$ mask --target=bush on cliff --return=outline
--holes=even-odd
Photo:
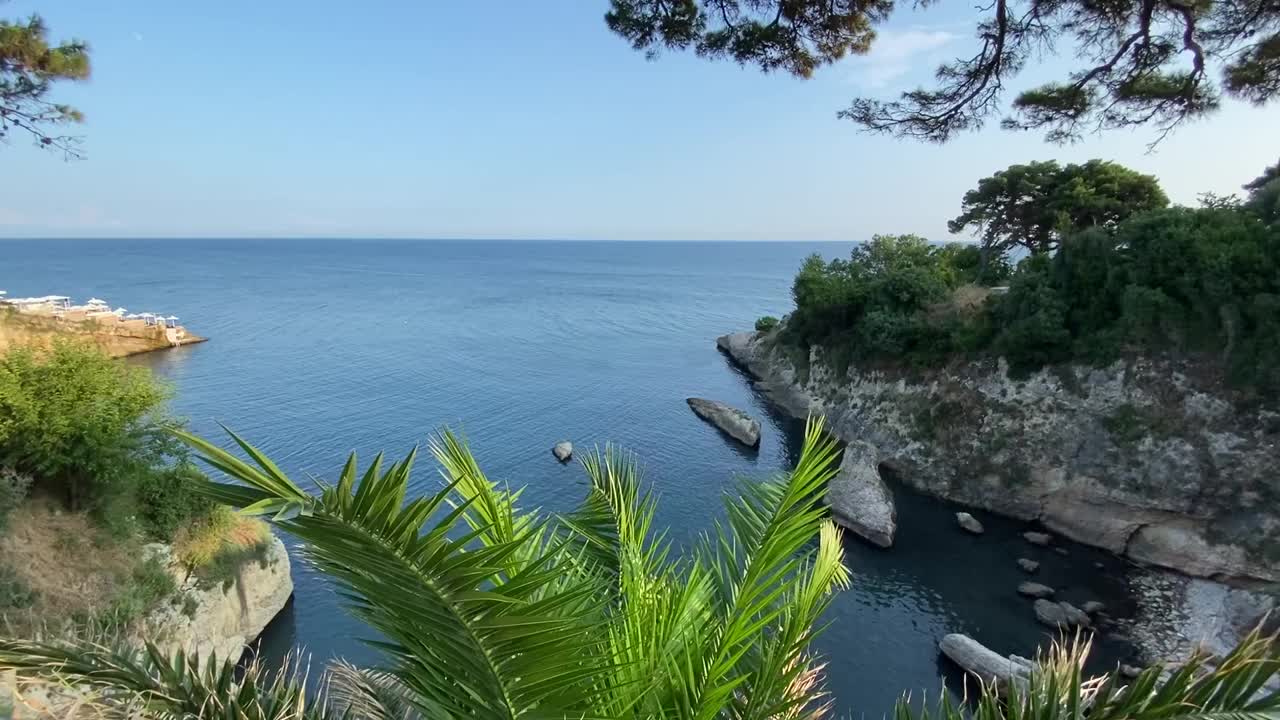
[[[1176,208],[1137,216],[1119,225],[1113,234],[1096,228],[1067,238],[1055,255],[1037,257],[1021,264],[1007,293],[992,304],[994,350],[1008,358],[1012,366],[1029,369],[1064,361],[1108,362],[1130,351],[1169,350],[1219,359],[1233,384],[1272,396],[1280,390],[1280,227],[1264,225],[1254,214],[1239,208]]]
[[[975,249],[931,245],[916,236],[879,236],[854,250],[849,260],[806,259],[792,287],[796,307],[779,338],[784,344],[800,349],[803,357],[811,346],[820,344],[839,373],[853,360],[936,365],[958,356],[989,352],[1006,357],[1014,370],[1025,371],[1068,361],[1106,363],[1128,352],[1169,351],[1193,354],[1219,364],[1234,386],[1266,396],[1280,395],[1280,223],[1269,223],[1249,203],[1225,202],[1197,209],[1173,208],[1136,214],[1109,227],[1097,226],[1062,237],[1056,250],[1023,258],[1008,280],[1008,292],[1002,295],[973,294],[976,266],[969,262]]]
[[[284,720],[288,718],[603,718],[810,719],[828,716],[820,659],[810,647],[832,592],[847,582],[841,539],[820,500],[837,467],[837,447],[812,420],[795,470],[775,481],[741,483],[739,495],[726,498],[727,518],[685,554],[651,526],[657,509],[631,458],[608,451],[586,458],[587,494],[577,510],[559,518],[517,509],[519,494],[487,479],[465,445],[446,432],[431,443],[445,480],[443,488],[406,502],[414,454],[384,469],[379,458],[362,474],[353,455],[332,484],[308,493],[249,444],[244,460],[196,437],[190,440],[235,482],[209,487],[218,499],[268,512],[282,528],[298,537],[312,566],[333,578],[349,608],[377,633],[383,666],[368,670],[337,664],[327,693],[307,693],[304,672],[240,673],[233,660],[114,649],[85,640],[34,642],[0,637],[0,669],[99,691],[123,716]],[[943,695],[936,709],[903,700],[895,718],[1006,720],[1055,717],[1112,720],[1271,717],[1280,713],[1280,695],[1258,692],[1280,672],[1272,642],[1253,636],[1225,659],[1198,657],[1168,676],[1157,664],[1132,681],[1113,675],[1084,682],[1081,672],[1087,641],[1047,654],[1029,675],[1027,687],[982,685],[972,709]]]
[[[928,362],[975,342],[973,323],[977,321],[974,303],[958,299],[968,290],[984,297],[986,292],[975,286],[980,274],[976,247],[956,244],[937,246],[916,235],[878,236],[853,250],[848,260],[838,259],[827,262],[815,254],[806,260],[792,287],[796,308],[786,323],[783,341],[806,348],[821,344],[840,370],[851,361],[889,358]],[[987,277],[1004,277],[1003,265],[995,263],[986,270]]]

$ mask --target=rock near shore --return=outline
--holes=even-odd
[[[269,538],[266,552],[261,561],[249,561],[242,566],[234,583],[225,589],[221,584],[200,588],[179,569],[175,568],[175,575],[186,583],[181,587],[184,606],[166,605],[156,610],[147,620],[148,638],[169,654],[180,650],[199,653],[203,658],[216,651],[218,659],[239,658],[246,646],[255,641],[269,623],[285,606],[293,592],[289,556],[283,543],[273,533]],[[167,557],[167,546],[153,546],[152,551]]]
[[[739,333],[718,338],[718,347],[756,379],[756,387],[797,418],[812,413],[826,416],[829,429],[842,439],[868,441],[906,484],[921,492],[1018,519],[1039,522],[1054,533],[1144,562],[1203,576],[1246,583],[1280,581],[1280,526],[1280,507],[1265,500],[1274,496],[1274,468],[1280,467],[1280,444],[1273,436],[1280,414],[1269,409],[1238,411],[1218,377],[1186,360],[1163,356],[1134,358],[1105,367],[1065,366],[1011,379],[1004,361],[980,360],[929,370],[852,367],[838,375],[817,345],[804,357],[774,344],[778,334]]]
[[[743,411],[720,402],[699,398],[688,398],[687,403],[696,415],[712,424],[729,436],[749,447],[758,447],[761,427],[759,422]]]
[[[852,442],[845,448],[838,472],[828,485],[827,500],[836,522],[877,546],[886,548],[892,546],[896,530],[896,508],[891,493],[881,477],[878,467],[876,449],[867,442]]]

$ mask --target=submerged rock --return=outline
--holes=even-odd
[[[1136,679],[1142,672],[1142,668],[1129,664],[1123,664],[1119,666],[1119,671],[1122,676],[1129,679]]]
[[[734,439],[750,447],[758,447],[760,435],[760,423],[744,412],[720,402],[699,398],[688,398],[687,403],[696,415],[709,422]]]
[[[1032,667],[1031,661],[1012,654],[1007,659],[968,636],[957,633],[945,635],[939,644],[939,648],[944,655],[961,668],[979,678],[985,683],[1006,686],[1013,683],[1023,689],[1028,682]]]
[[[1040,532],[1028,531],[1022,534],[1025,540],[1033,545],[1042,546],[1047,546],[1051,542],[1052,538],[1049,534]]]
[[[1068,626],[1067,615],[1063,609],[1059,604],[1046,599],[1037,599],[1033,606],[1036,619],[1043,624],[1055,628],[1064,628]]]
[[[572,443],[568,441],[560,441],[552,449],[553,454],[557,460],[563,463],[568,461],[572,458],[573,448]]]
[[[1018,558],[1017,563],[1021,569],[1028,573],[1033,573],[1037,572],[1040,566],[1039,562],[1026,558]]]
[[[837,523],[848,528],[866,540],[881,547],[892,547],[896,530],[896,509],[892,496],[880,475],[878,467],[878,454],[875,447],[865,442],[853,442],[845,448],[839,470],[828,486],[827,499]]]
[[[1053,602],[1044,598],[1036,600],[1033,607],[1037,620],[1048,626],[1057,628],[1090,627],[1092,623],[1087,615],[1083,611],[1067,602]]]
[[[1039,583],[1031,582],[1022,582],[1017,589],[1018,593],[1025,596],[1035,598],[1047,598],[1052,596],[1055,592],[1053,588]]]
[[[961,528],[973,534],[984,534],[984,528],[982,524],[968,512],[957,512],[955,516],[958,523]]]
[[[1104,603],[1094,600],[1096,601],[1087,601],[1080,607],[1084,612],[1092,615],[1104,611],[1106,607]]]

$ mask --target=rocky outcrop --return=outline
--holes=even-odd
[[[552,453],[557,460],[562,463],[568,462],[571,458],[573,453],[573,447],[571,443],[567,441],[562,441],[555,444],[552,449]]]
[[[293,592],[289,558],[284,544],[274,534],[269,537],[267,550],[261,561],[249,561],[240,569],[237,579],[229,586],[200,587],[193,579],[186,578],[181,590],[181,603],[162,606],[147,619],[148,637],[169,653],[179,649],[198,652],[204,658],[216,652],[219,659],[239,657],[247,645],[253,642],[285,605]],[[167,546],[148,546],[162,554],[167,553]],[[184,574],[175,567],[175,573],[181,581]]]
[[[896,508],[891,494],[880,475],[875,448],[868,443],[855,441],[845,448],[838,472],[828,485],[827,500],[837,523],[850,529],[864,539],[880,547],[892,547],[896,530]]]
[[[980,522],[969,513],[965,512],[957,512],[955,516],[960,527],[970,533],[979,535],[984,533],[984,527]]]
[[[1023,378],[1011,378],[1003,361],[976,361],[928,371],[856,368],[837,374],[817,346],[806,357],[774,343],[776,334],[738,333],[718,339],[718,346],[757,379],[756,386],[785,410],[797,416],[824,414],[832,431],[842,439],[867,441],[902,481],[919,491],[1011,517],[1039,522],[1055,533],[1141,561],[1202,576],[1242,582],[1279,582],[1280,524],[1280,483],[1273,469],[1280,466],[1280,413],[1258,408],[1238,412],[1215,375],[1183,359],[1142,357],[1101,368],[1074,366],[1047,369]]]
[[[1013,655],[1006,658],[991,650],[967,635],[953,633],[945,636],[939,643],[939,648],[943,654],[958,666],[979,678],[985,684],[994,684],[998,687],[1013,684],[1025,689],[1033,666],[1030,660]]]
[[[745,412],[720,402],[698,398],[688,398],[687,403],[696,415],[712,424],[731,437],[749,447],[758,447],[761,427],[759,421],[752,418]]]

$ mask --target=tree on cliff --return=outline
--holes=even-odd
[[[740,495],[726,498],[726,518],[683,558],[652,524],[657,503],[641,485],[633,459],[608,451],[586,459],[587,497],[576,511],[559,518],[516,509],[519,494],[488,480],[465,445],[447,432],[431,442],[446,485],[406,504],[414,453],[384,470],[380,454],[363,474],[352,455],[333,483],[307,493],[256,448],[235,437],[248,461],[195,437],[187,438],[235,482],[205,486],[211,495],[252,512],[274,515],[276,524],[298,538],[311,566],[333,578],[350,608],[376,632],[386,667],[370,671],[339,664],[325,703],[294,672],[237,674],[236,659],[108,649],[89,640],[34,642],[0,637],[0,668],[105,692],[99,696],[128,710],[110,717],[236,718],[246,720],[463,718],[683,718],[707,720],[800,720],[827,715],[820,665],[809,648],[832,592],[847,582],[841,539],[820,499],[836,470],[838,449],[818,421],[810,421],[796,469],[776,481],[740,484]],[[1164,679],[1156,665],[1131,682],[1112,677],[1082,682],[1082,642],[1048,655],[1022,688],[983,687],[972,716],[981,720],[1053,717],[1096,720],[1175,720],[1270,717],[1280,711],[1280,695],[1257,692],[1280,670],[1271,642],[1254,636],[1213,666],[1202,655]],[[903,702],[894,717],[963,720],[972,715],[944,694],[935,710]]]
[[[1248,192],[1245,205],[1257,214],[1267,223],[1273,223],[1280,222],[1280,161],[1274,165],[1267,167],[1261,175],[1243,186]]]
[[[0,20],[0,140],[7,140],[16,133],[30,137],[37,145],[60,151],[67,157],[80,157],[77,138],[61,134],[62,126],[83,121],[83,113],[70,106],[53,102],[48,97],[53,83],[64,80],[81,81],[89,77],[90,65],[87,45],[79,40],[50,45],[47,39],[47,29],[41,17],[35,15],[24,21]]]
[[[1144,211],[1166,207],[1169,201],[1155,178],[1107,161],[1093,160],[1084,163],[1061,166],[1055,161],[1034,162],[1010,167],[982,180],[964,195],[961,214],[947,223],[952,234],[974,229],[978,230],[984,254],[1001,258],[1017,247],[1035,253],[1053,251],[1065,234],[1093,227],[1112,228],[1131,215]]]
[[[1280,3],[1263,0],[991,0],[976,26],[974,51],[939,67],[934,87],[903,91],[895,101],[859,97],[838,114],[869,131],[939,142],[980,127],[1002,109],[1003,98],[1018,73],[1045,52],[1057,50],[1080,61],[1064,78],[1018,92],[1004,128],[1044,130],[1055,143],[1077,138],[1086,131],[1155,126],[1157,142],[1182,123],[1216,110],[1223,94],[1261,106],[1280,94]],[[895,7],[893,0],[613,0],[605,19],[609,28],[651,56],[662,48],[695,50],[699,55],[808,77],[820,66],[872,49],[876,25],[889,18]],[[935,5],[937,0],[916,0],[917,9]]]

